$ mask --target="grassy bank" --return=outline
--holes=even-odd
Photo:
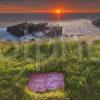
[[[100,56],[100,41],[94,41],[91,45],[83,41],[67,41],[54,40],[50,41],[35,42],[27,43],[5,43],[1,42],[0,45],[0,100],[69,100],[99,100],[100,96],[100,60],[99,62]],[[46,73],[50,72],[61,72],[64,74],[65,84],[65,90],[59,90],[51,91],[44,93],[32,93],[27,87],[29,73]]]

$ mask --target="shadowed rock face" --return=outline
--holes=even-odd
[[[51,37],[56,36],[60,36],[62,33],[62,27],[58,26],[49,27],[48,24],[49,23],[44,22],[46,23],[40,23],[36,24],[30,23],[24,22],[26,23],[19,24],[12,26],[8,27],[7,30],[8,32],[18,37],[24,36],[28,34],[32,34],[33,36],[36,32],[40,32],[44,33],[44,36],[50,36]]]
[[[100,27],[100,19],[95,19],[97,20],[94,20],[92,24],[98,27]]]
[[[33,32],[43,31],[43,30],[47,29],[47,23],[43,23],[35,24],[24,22],[26,23],[19,24],[12,26],[8,27],[7,30],[9,32],[13,34],[14,35],[19,36],[17,37],[24,36]]]

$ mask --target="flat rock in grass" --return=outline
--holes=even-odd
[[[29,76],[28,88],[34,92],[45,92],[50,90],[63,89],[64,89],[64,77],[62,73],[51,73],[47,74],[31,74],[30,78]]]

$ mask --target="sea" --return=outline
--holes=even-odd
[[[6,30],[7,27],[13,25],[19,24],[25,22],[34,23],[47,22],[52,25],[53,24],[58,24],[62,26],[63,28],[63,33],[66,34],[100,34],[100,28],[93,25],[92,24],[92,19],[99,18],[100,18],[100,13],[70,13],[62,14],[46,13],[0,13],[0,40],[15,40],[15,36],[13,36],[9,33]]]
[[[92,18],[100,18],[100,13],[75,13],[61,14],[46,13],[42,14],[44,13],[32,13],[34,14],[30,13],[0,13],[0,27],[5,27],[9,25],[18,23],[27,22],[34,22],[32,23],[45,22],[43,21],[55,23],[56,21],[56,23],[59,22],[63,22],[71,20],[81,19]]]

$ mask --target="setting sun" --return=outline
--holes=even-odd
[[[61,13],[61,11],[59,10],[57,10],[56,13]]]
[[[55,10],[55,13],[58,14],[62,13],[62,11],[60,10]]]

